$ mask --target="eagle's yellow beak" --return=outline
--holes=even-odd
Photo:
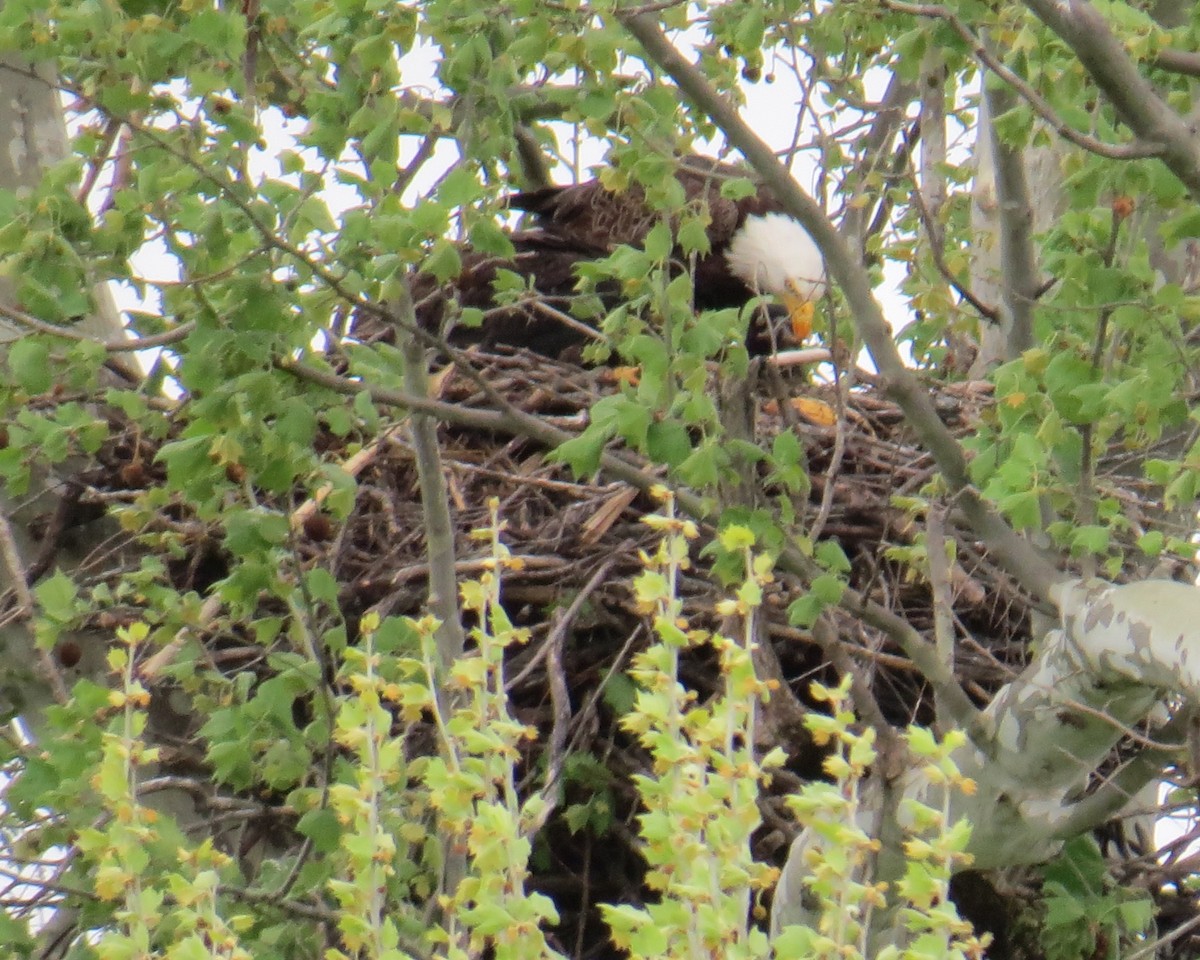
[[[780,297],[789,314],[792,333],[798,343],[802,343],[812,334],[814,311],[814,302],[800,291],[799,286],[795,281],[788,279],[785,284],[786,288]]]

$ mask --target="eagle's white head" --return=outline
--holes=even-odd
[[[810,333],[814,302],[823,294],[826,282],[824,263],[819,249],[807,231],[793,218],[780,212],[749,216],[734,236],[726,253],[726,258],[731,270],[753,290],[774,295],[784,303],[792,319],[793,330],[801,341]]]

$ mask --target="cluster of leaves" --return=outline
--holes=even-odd
[[[926,728],[911,727],[904,740],[925,787],[902,801],[898,819],[906,831],[904,869],[890,897],[888,881],[866,879],[881,850],[880,839],[863,828],[874,815],[863,794],[869,768],[877,759],[874,730],[856,730],[854,713],[849,709],[849,677],[834,689],[815,683],[812,696],[829,705],[829,715],[813,714],[805,720],[821,744],[834,746],[824,765],[831,782],[808,784],[789,802],[803,828],[805,911],[813,918],[809,925],[787,925],[775,941],[780,955],[820,958],[876,958],[880,960],[977,960],[983,956],[989,937],[977,937],[949,898],[950,876],[971,862],[965,851],[972,830],[968,822],[948,818],[953,791],[973,792],[974,784],[958,772],[951,755],[965,740],[961,733],[953,732],[939,742]],[[885,915],[895,910],[891,923],[880,923],[879,914]],[[880,933],[893,925],[898,934],[891,938]]]
[[[682,613],[678,577],[689,564],[689,542],[699,535],[693,521],[678,519],[666,490],[664,515],[644,518],[663,534],[657,553],[643,557],[646,569],[633,583],[638,601],[651,618],[657,640],[636,657],[631,673],[640,688],[631,711],[621,723],[653,757],[652,772],[635,778],[645,811],[639,818],[650,888],[661,893],[658,902],[641,906],[610,906],[603,908],[616,942],[631,958],[766,957],[770,950],[765,933],[752,923],[752,902],[773,882],[775,871],[751,859],[750,837],[761,821],[755,801],[767,772],[785,759],[779,750],[760,758],[755,755],[757,710],[769,686],[755,676],[752,655],[755,616],[762,602],[763,586],[771,580],[769,556],[753,556],[753,535],[745,527],[728,527],[721,535],[723,547],[742,555],[744,578],[734,597],[718,606],[718,612],[743,624],[742,637],[734,639],[692,628]],[[724,693],[700,705],[679,680],[680,652],[708,645],[716,651]]]
[[[338,943],[324,957],[473,957],[490,948],[499,959],[556,957],[544,934],[557,915],[549,899],[527,891],[532,841],[561,785],[522,796],[516,784],[525,742],[537,733],[513,718],[505,689],[504,651],[528,640],[528,631],[513,626],[499,601],[502,572],[516,562],[501,542],[496,502],[490,527],[478,532],[490,545],[490,560],[481,579],[462,583],[463,608],[475,618],[471,651],[441,679],[433,619],[364,619],[357,644],[346,644],[336,631],[301,641],[312,645],[307,662],[282,655],[278,673],[240,713],[249,720],[267,699],[290,713],[298,696],[314,694],[316,665],[332,659],[335,676],[302,734],[304,743],[327,750],[328,787],[298,784],[286,793],[299,830],[313,849],[298,860],[264,864],[257,890],[245,890],[238,864],[208,837],[196,842],[146,795],[160,753],[144,741],[150,697],[136,669],[151,631],[142,622],[123,629],[107,660],[116,682],[110,692],[81,681],[70,706],[51,712],[52,726],[74,740],[72,752],[58,747],[30,766],[8,793],[12,811],[25,816],[33,803],[92,811],[92,825],[78,833],[63,880],[88,891],[93,955],[104,960],[296,957],[314,955],[324,922],[336,923]],[[636,659],[631,674],[639,689],[622,724],[650,754],[652,772],[637,778],[644,809],[638,820],[657,903],[604,907],[615,943],[634,957],[772,956],[755,904],[777,872],[752,860],[749,839],[760,822],[755,798],[780,755],[755,756],[757,711],[770,692],[752,666],[754,620],[771,577],[769,557],[753,554],[753,535],[741,526],[724,531],[722,547],[743,557],[744,581],[716,612],[743,625],[738,640],[694,629],[682,617],[677,575],[688,566],[695,526],[674,516],[668,496],[664,514],[646,518],[664,536],[632,587],[654,622],[657,640]],[[911,845],[903,891],[913,907],[905,916],[910,930],[949,930],[945,883],[967,827],[945,830],[935,810],[915,805],[909,813],[932,839]],[[679,654],[690,647],[713,647],[726,691],[702,705],[678,680]],[[797,802],[803,822],[833,831],[841,816],[822,799],[831,787],[812,785]],[[259,903],[302,902],[326,893],[337,909],[282,923]],[[205,729],[216,754],[241,696],[230,683],[230,705],[216,711]],[[942,745],[913,739],[927,750],[928,775],[954,778]],[[854,769],[831,762],[830,772],[856,783],[871,751],[853,748]],[[841,712],[813,729],[849,737],[849,718]],[[792,929],[775,949],[789,956],[799,937],[822,939],[817,931]],[[260,742],[272,719],[258,712],[257,727],[233,731]],[[433,751],[413,753],[414,730],[428,730]],[[213,757],[219,779],[236,782],[239,769]]]
[[[1043,869],[1045,892],[1042,941],[1048,960],[1079,960],[1100,956],[1119,956],[1128,945],[1146,945],[1146,934],[1153,922],[1153,900],[1143,892],[1120,887],[1114,883],[1095,841],[1089,837],[1078,837],[1067,843],[1060,857]]]
[[[107,660],[116,682],[111,693],[81,681],[69,707],[53,712],[53,728],[75,736],[74,750],[57,749],[28,767],[6,797],[11,812],[27,817],[31,803],[91,812],[92,824],[77,835],[66,876],[90,895],[89,925],[97,927],[91,954],[106,960],[127,960],[152,955],[188,960],[316,956],[325,920],[337,923],[339,948],[325,951],[326,957],[478,956],[486,942],[502,957],[550,957],[541,929],[556,916],[547,898],[523,892],[532,837],[545,818],[545,799],[539,794],[518,798],[515,778],[530,729],[512,719],[504,690],[503,651],[528,635],[512,627],[499,603],[500,574],[510,562],[497,521],[481,534],[491,542],[491,569],[479,580],[462,584],[464,608],[477,617],[472,653],[454,665],[443,684],[431,619],[367,618],[357,643],[348,646],[336,631],[304,640],[313,645],[305,662],[282,654],[278,674],[238,709],[241,693],[230,683],[228,705],[215,711],[205,730],[217,779],[232,784],[242,779],[246,752],[233,764],[226,736],[248,737],[261,769],[277,770],[276,786],[292,783],[286,800],[312,853],[263,865],[258,891],[246,891],[238,862],[215,849],[213,837],[189,840],[168,813],[148,801],[160,753],[145,740],[150,697],[136,670],[151,631],[142,622],[123,629]],[[289,724],[261,711],[270,702],[289,715],[299,697],[313,695],[325,657],[335,658],[335,677],[309,725],[280,742],[268,734]],[[253,905],[257,899],[306,901],[312,893],[337,905],[335,910],[282,924]],[[295,746],[327,752],[329,783],[312,786],[281,758]],[[415,725],[431,730],[434,753],[414,756],[410,739]],[[52,843],[61,835],[50,826],[38,840]],[[429,909],[446,919],[431,924]]]

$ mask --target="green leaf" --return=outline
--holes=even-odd
[[[313,229],[325,233],[332,233],[336,231],[337,225],[330,213],[326,202],[318,196],[310,196],[302,202],[296,213],[298,219]]]
[[[33,956],[36,942],[29,934],[28,928],[24,919],[18,920],[10,916],[5,912],[0,912],[0,942],[7,944],[14,957]]]
[[[1102,893],[1107,870],[1100,848],[1090,836],[1079,836],[1065,843],[1060,856],[1042,869],[1043,876],[1048,884],[1057,884],[1059,889],[1073,899],[1079,899],[1098,896]]]
[[[168,479],[175,488],[194,488],[193,484],[196,478],[209,473],[213,467],[209,454],[211,438],[202,435],[163,444],[154,459],[167,465]]]
[[[481,188],[475,170],[461,163],[448,173],[439,184],[437,196],[440,202],[451,209],[466,206],[478,200]]]
[[[33,394],[41,394],[49,391],[53,381],[49,360],[50,354],[49,345],[42,340],[30,337],[25,337],[12,342],[8,352],[8,366],[17,381],[26,392]]]
[[[1154,902],[1149,896],[1137,896],[1137,898],[1120,903],[1117,907],[1122,927],[1127,931],[1139,933],[1148,929],[1154,918]]]
[[[833,539],[827,539],[818,543],[814,551],[814,558],[831,573],[835,574],[848,572],[852,569],[850,562],[838,541]]]
[[[710,221],[709,217],[689,216],[682,221],[677,232],[677,241],[680,248],[685,254],[697,253],[706,255],[711,249],[711,242],[708,231]]]
[[[790,625],[803,628],[811,627],[816,621],[826,606],[815,593],[809,592],[794,600],[789,606],[787,611],[788,621]]]
[[[718,483],[720,472],[724,460],[719,449],[712,444],[704,444],[692,452],[677,468],[682,481],[694,488],[699,489],[709,488]]]
[[[515,252],[512,242],[508,234],[493,220],[477,220],[470,227],[470,241],[473,248],[477,251],[507,258],[513,256]]]
[[[675,467],[682,463],[692,452],[691,440],[687,430],[683,425],[672,419],[651,423],[647,430],[646,441],[647,454],[656,462]]]
[[[1161,531],[1153,530],[1145,533],[1138,538],[1137,543],[1140,550],[1147,556],[1157,556],[1164,550],[1166,543],[1165,534]]]
[[[671,234],[670,226],[664,221],[659,220],[651,229],[647,235],[643,245],[643,249],[646,255],[655,261],[662,262],[666,261],[669,257],[674,244]]]
[[[1159,229],[1164,242],[1169,248],[1184,239],[1200,237],[1200,207],[1190,206],[1186,211],[1165,221]]]
[[[236,555],[243,556],[267,550],[284,542],[288,538],[289,529],[287,517],[280,513],[262,508],[254,508],[247,510],[234,511],[227,514],[225,527],[226,531],[225,546]]]
[[[77,603],[78,589],[74,581],[59,569],[54,574],[38,583],[32,590],[44,616],[59,623],[64,624],[71,622],[78,614]]]
[[[1017,529],[1034,529],[1039,527],[1041,523],[1041,504],[1039,494],[1035,491],[1025,490],[1003,497],[999,502],[999,506]]]
[[[593,425],[578,436],[563,443],[552,452],[552,458],[569,465],[575,476],[580,477],[593,474],[598,469],[601,455],[611,435],[605,430],[595,429]]]
[[[1100,525],[1084,525],[1075,528],[1072,533],[1071,540],[1073,551],[1094,555],[1104,554],[1110,546],[1110,532],[1108,528]]]
[[[462,269],[461,257],[458,250],[452,242],[441,238],[435,243],[432,251],[425,261],[424,268],[427,272],[440,281],[446,281],[459,274]]]

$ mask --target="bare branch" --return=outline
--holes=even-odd
[[[195,327],[195,323],[191,321],[181,324],[172,330],[146,337],[113,341],[99,341],[94,337],[69,328],[45,322],[6,305],[0,303],[0,316],[28,329],[38,332],[52,335],[76,342],[99,342],[107,353],[130,352],[170,345],[185,339]]]
[[[1155,65],[1165,70],[1188,76],[1200,78],[1200,53],[1170,49],[1166,49],[1159,52],[1155,60]]]

